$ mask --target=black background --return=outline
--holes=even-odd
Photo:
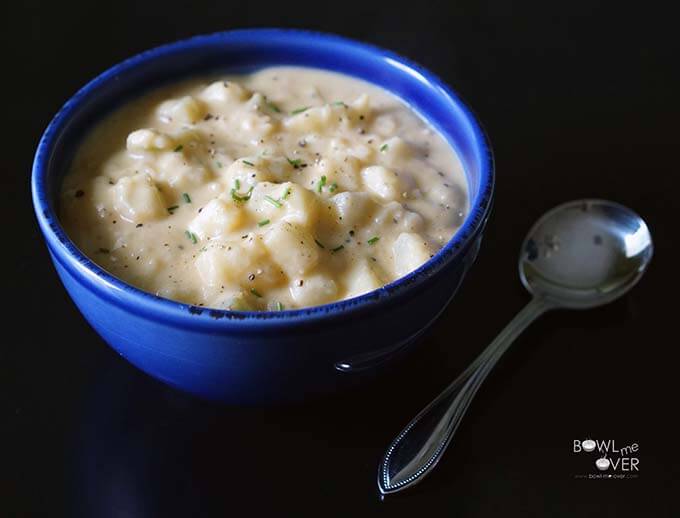
[[[472,1],[418,3],[414,6],[372,2],[317,5],[298,2],[116,1],[110,3],[25,1],[3,7],[0,178],[2,183],[4,334],[0,354],[0,516],[156,517],[281,515],[348,516],[378,514],[396,516],[677,516],[678,464],[677,302],[678,146],[678,33],[672,14],[649,2],[611,3]],[[382,380],[359,391],[288,408],[225,408],[184,395],[144,376],[111,351],[85,323],[58,283],[32,214],[29,192],[30,163],[39,135],[61,104],[89,79],[120,60],[152,46],[199,33],[249,26],[287,26],[336,32],[393,49],[433,70],[469,100],[489,132],[498,162],[496,202],[479,259],[430,338]],[[412,491],[381,502],[376,493],[376,464],[393,435],[477,354],[528,299],[515,273],[518,247],[531,223],[553,205],[579,197],[604,197],[626,204],[646,218],[655,239],[656,254],[650,271],[629,296],[598,311],[550,313],[525,333],[483,386],[436,473]],[[588,437],[640,444],[640,478],[629,480],[582,480],[574,476],[592,472],[592,458],[572,453],[572,440]]]

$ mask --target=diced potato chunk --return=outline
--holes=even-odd
[[[272,179],[279,184],[289,180],[294,169],[293,167],[285,157],[271,157],[266,160],[266,168]]]
[[[256,221],[268,220],[273,221],[283,220],[310,228],[314,226],[319,212],[319,205],[316,195],[297,184],[292,183],[276,184],[264,182],[257,184],[246,207]]]
[[[261,138],[270,134],[275,128],[275,124],[271,117],[267,116],[259,115],[255,112],[244,114],[241,118],[240,129],[245,133],[257,138]]]
[[[280,186],[282,188],[281,202],[285,211],[284,220],[310,228],[313,228],[316,221],[319,210],[319,203],[316,195],[308,190],[294,183],[286,183]]]
[[[394,243],[393,248],[395,272],[399,277],[404,276],[417,268],[430,259],[432,252],[429,246],[421,236],[415,233],[401,233]]]
[[[395,136],[383,142],[381,148],[380,155],[390,167],[397,167],[402,164],[407,160],[411,158],[412,151],[408,144],[403,139]]]
[[[423,217],[418,213],[408,210],[399,202],[391,202],[379,208],[373,216],[373,221],[379,226],[388,225],[397,231],[410,232],[422,232],[425,223]]]
[[[273,179],[269,173],[266,161],[260,158],[251,157],[241,158],[234,161],[227,169],[224,174],[223,179],[229,189],[234,188],[238,185],[238,191],[244,193],[251,187],[261,182],[268,182]]]
[[[335,206],[339,225],[345,228],[351,229],[361,225],[366,219],[370,218],[377,205],[371,198],[370,194],[359,192],[343,192],[332,197],[331,201]]]
[[[142,174],[122,178],[112,187],[113,191],[113,204],[114,208],[123,219],[136,223],[141,223],[155,219],[165,213],[165,207],[160,192],[150,176]]]
[[[276,262],[290,278],[304,274],[316,265],[319,259],[318,248],[312,235],[301,226],[287,221],[281,221],[272,225],[270,229],[264,234],[264,243],[269,251],[272,260]]]
[[[427,197],[432,201],[438,204],[454,208],[461,208],[465,206],[466,200],[466,194],[459,186],[440,182],[435,182],[427,192]]]
[[[233,82],[217,81],[208,86],[199,94],[199,98],[212,106],[216,106],[230,102],[241,102],[250,94],[247,90],[238,84]]]
[[[370,99],[367,94],[362,94],[354,100],[350,105],[350,109],[355,116],[359,117],[363,117],[364,120],[369,118],[372,112],[370,105]]]
[[[261,111],[261,109],[265,104],[265,97],[260,93],[256,93],[243,106],[239,116],[240,120],[240,128],[244,133],[248,134],[252,137],[261,138],[271,133],[275,128],[277,124],[276,120]]]
[[[346,286],[347,292],[345,298],[355,297],[379,288],[382,284],[377,276],[366,260],[360,260],[346,275]]]
[[[330,186],[335,184],[335,190],[344,191],[358,191],[361,183],[359,174],[361,167],[360,161],[354,156],[336,152],[334,159],[324,158],[320,160],[316,167],[319,176],[326,176],[327,180],[323,192],[330,192]]]
[[[165,122],[176,122],[194,124],[202,118],[205,112],[204,108],[200,102],[190,96],[186,96],[179,99],[173,99],[162,103],[158,108],[158,114],[160,119]]]
[[[331,301],[335,299],[337,294],[337,287],[335,282],[330,277],[320,274],[310,276],[294,280],[289,290],[292,298],[296,305],[303,307],[323,304]]]
[[[233,201],[219,198],[212,200],[202,208],[201,212],[189,223],[188,229],[202,239],[219,237],[235,229],[242,223],[243,217],[243,212],[241,208],[237,207]]]
[[[169,136],[154,129],[139,129],[129,134],[127,138],[126,145],[127,149],[132,152],[154,151],[170,149],[174,144],[173,141]]]
[[[319,131],[331,125],[332,121],[332,110],[330,106],[324,104],[324,106],[309,108],[302,112],[291,116],[284,123],[287,129],[299,132],[306,132]]]
[[[249,275],[255,270],[266,264],[267,252],[259,238],[250,234],[246,239],[228,241],[210,244],[206,250],[200,253],[195,262],[196,267],[203,282],[211,287],[218,286],[231,282],[243,285],[247,284]]]
[[[208,182],[212,176],[212,172],[200,164],[189,160],[180,152],[169,151],[161,154],[157,159],[157,172],[155,176],[156,180],[166,183],[174,189],[185,191]]]
[[[382,166],[371,166],[362,170],[361,173],[365,188],[382,200],[389,201],[400,199],[404,191],[404,187],[399,177],[395,172]]]

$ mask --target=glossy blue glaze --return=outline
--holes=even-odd
[[[494,176],[490,146],[474,116],[457,95],[432,74],[389,51],[335,36],[302,31],[258,29],[226,32],[192,38],[142,53],[109,69],[76,93],[59,111],[46,130],[37,149],[32,172],[32,193],[36,214],[57,271],[68,292],[89,323],[117,351],[142,370],[174,386],[205,397],[238,404],[292,400],[340,389],[361,379],[362,375],[338,372],[333,365],[353,356],[383,349],[398,343],[409,343],[435,320],[452,298],[477,253],[492,200]],[[241,312],[210,310],[167,300],[141,291],[108,274],[81,253],[67,237],[58,220],[57,192],[75,148],[89,127],[117,105],[160,83],[215,71],[242,72],[279,63],[328,69],[365,79],[395,93],[438,129],[456,149],[465,167],[471,198],[471,210],[458,234],[433,258],[408,276],[361,297],[317,307],[279,312]]]

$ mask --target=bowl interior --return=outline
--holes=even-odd
[[[459,249],[464,248],[471,237],[483,224],[488,213],[493,187],[493,168],[490,148],[480,127],[466,105],[435,76],[391,52],[336,36],[299,31],[271,29],[259,29],[220,33],[192,38],[142,53],[111,68],[89,83],[65,104],[47,129],[39,146],[34,165],[34,196],[39,219],[51,216],[46,225],[73,254],[80,254],[66,237],[56,218],[58,194],[62,179],[83,136],[97,121],[121,104],[156,86],[194,76],[219,72],[242,73],[273,65],[292,65],[325,69],[353,76],[375,84],[397,95],[439,131],[459,155],[466,174],[470,199],[470,211],[463,225],[451,241],[430,261],[414,272],[392,284],[413,280],[422,270],[442,262],[442,256],[454,254]]]

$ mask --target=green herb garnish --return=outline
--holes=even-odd
[[[257,223],[259,227],[261,227],[265,226],[270,223],[270,220],[268,218]]]
[[[324,174],[323,176],[321,176],[317,189],[318,192],[321,193],[323,188],[326,184],[327,178]]]
[[[348,107],[347,104],[342,101],[337,101],[332,103],[333,106],[341,106],[346,108]]]
[[[180,207],[177,205],[173,205],[175,206],[168,207],[167,210],[170,214],[174,214],[174,211],[178,209]]]
[[[240,190],[240,185],[241,187],[240,180],[238,179],[239,178],[235,179],[235,188],[236,190]]]
[[[322,249],[326,248],[325,247],[323,244],[316,239],[314,239],[315,243]]]
[[[284,200],[288,198],[291,193],[291,188],[289,187],[287,187],[282,197],[280,198]]]
[[[344,247],[344,245],[340,245],[336,247],[331,250],[332,252],[336,252],[342,250]]]
[[[277,113],[280,113],[281,111],[279,107],[274,103],[270,101],[266,101],[266,105],[273,111]]]
[[[311,107],[308,106],[304,107],[298,108],[292,111],[291,114],[295,115],[303,112],[309,109]]]
[[[271,204],[277,208],[281,208],[282,206],[283,205],[279,202],[281,201],[276,200],[269,196],[264,196],[264,199]]]
[[[192,201],[188,193],[184,192],[186,193],[182,193],[182,197],[185,202],[187,203],[191,203]]]
[[[254,164],[253,163],[246,160],[242,160],[243,163],[251,167],[254,167]]]
[[[233,200],[240,202],[244,202],[249,200],[251,196],[253,189],[252,185],[247,193],[243,195],[237,192],[237,189],[231,189],[231,195]]]
[[[383,144],[380,148],[380,152],[385,152],[388,148],[388,144],[384,143],[386,144]]]
[[[198,243],[198,239],[196,235],[192,232],[188,230],[185,230],[185,234],[188,239],[194,244]]]
[[[370,245],[372,245],[379,241],[380,237],[379,236],[375,236],[367,240],[367,243]]]
[[[255,288],[251,288],[250,291],[253,295],[259,298],[262,298],[262,294],[259,293]]]
[[[178,152],[182,151],[183,147],[183,145],[181,144],[179,145],[174,148],[174,152]]]
[[[336,182],[333,182],[329,187],[329,192],[333,193],[334,192],[336,191],[338,187]]]
[[[285,308],[283,304],[281,302],[277,301],[276,303],[276,307],[278,311],[283,311]]]
[[[287,157],[286,158],[287,160],[290,165],[297,169],[298,168],[302,165],[302,159],[291,159]]]
[[[216,165],[217,163],[218,168],[222,168],[223,167],[221,162],[220,161],[216,161]]]

